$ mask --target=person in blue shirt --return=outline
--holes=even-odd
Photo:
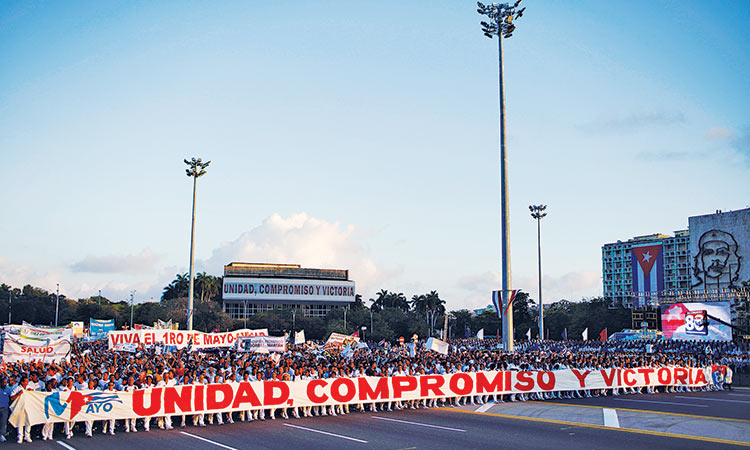
[[[7,426],[9,414],[9,408],[11,393],[11,388],[8,386],[6,377],[2,377],[0,380],[0,442],[5,442],[6,440],[5,436],[7,431]]]

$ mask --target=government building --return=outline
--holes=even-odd
[[[305,317],[324,317],[333,309],[347,307],[355,301],[355,283],[349,279],[348,270],[330,269],[304,268],[296,264],[272,264],[232,262],[224,267],[222,295],[222,304],[224,312],[234,319],[243,319],[265,311],[276,309],[294,309]]]
[[[671,236],[657,233],[648,235],[634,237],[628,240],[605,244],[602,248],[603,294],[605,299],[612,304],[621,304],[627,308],[632,308],[634,301],[638,302],[637,289],[633,289],[632,247],[657,245],[661,246],[663,254],[663,266],[655,265],[651,271],[661,271],[652,275],[663,279],[663,290],[684,290],[689,289],[691,280],[689,247],[690,239],[688,230],[678,230]]]
[[[621,304],[629,308],[645,308],[677,302],[730,302],[733,318],[748,309],[748,294],[750,286],[750,208],[732,211],[722,211],[688,218],[688,229],[675,231],[673,235],[651,234],[602,245],[602,266],[603,296],[613,305]]]

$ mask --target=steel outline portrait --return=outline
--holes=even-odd
[[[704,289],[714,286],[719,287],[722,282],[722,277],[726,277],[728,281],[727,287],[736,288],[736,283],[739,279],[742,258],[739,254],[739,245],[731,233],[713,228],[703,233],[698,242],[698,251],[693,258],[693,275],[698,281],[691,287],[696,288],[700,287]]]

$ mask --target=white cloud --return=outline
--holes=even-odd
[[[312,217],[305,213],[299,213],[285,217],[275,214],[265,219],[262,224],[240,235],[237,239],[225,243],[213,251],[212,256],[201,264],[211,273],[223,274],[223,266],[231,262],[297,263],[305,267],[349,269],[350,278],[357,283],[357,292],[362,293],[365,300],[373,292],[382,287],[382,283],[400,273],[400,269],[384,269],[371,259],[363,236],[359,234],[353,225],[343,225],[338,222],[330,222]]]
[[[102,273],[143,274],[153,272],[155,264],[159,258],[148,248],[135,255],[117,256],[112,255],[104,256],[87,255],[84,259],[73,264],[70,267],[73,272]]]
[[[586,297],[601,296],[601,285],[600,276],[597,272],[589,271],[567,273],[559,276],[543,275],[543,299],[545,304],[564,299],[576,301]],[[501,283],[500,272],[488,272],[460,277],[457,283],[457,287],[465,297],[464,308],[480,308],[491,304],[491,291],[501,289]],[[538,282],[536,276],[516,275],[511,280],[514,289],[521,289],[529,293],[532,299],[538,301]]]

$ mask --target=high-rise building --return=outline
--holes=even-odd
[[[750,280],[750,208],[733,211],[717,211],[712,214],[688,217],[689,230],[674,231],[674,236],[659,234],[638,236],[628,240],[605,244],[602,248],[603,294],[610,303],[639,308],[678,301],[727,301],[731,303],[733,320],[740,309],[748,310],[748,291]]]
[[[679,230],[674,232],[674,236],[655,234],[634,237],[628,240],[605,244],[602,248],[603,295],[612,305],[621,304],[629,309],[635,306],[645,306],[655,300],[656,294],[649,293],[659,291],[672,291],[689,289],[691,280],[689,243],[690,242],[689,230]],[[638,279],[634,282],[634,273]]]

